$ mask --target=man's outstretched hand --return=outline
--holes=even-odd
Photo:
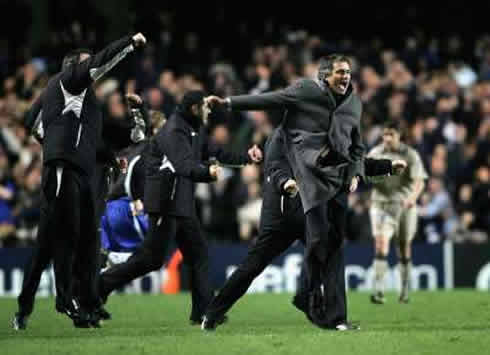
[[[263,154],[260,148],[255,144],[253,147],[248,150],[248,154],[251,160],[255,163],[259,163],[261,162],[263,158]]]
[[[204,99],[207,104],[212,108],[216,107],[217,106],[223,106],[227,104],[228,100],[217,96],[211,95],[212,96],[208,96]]]

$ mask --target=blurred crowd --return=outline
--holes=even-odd
[[[403,128],[403,139],[420,153],[430,177],[419,203],[419,228],[416,241],[434,243],[446,240],[480,243],[488,240],[490,222],[490,36],[483,36],[468,44],[457,36],[439,38],[427,36],[420,32],[400,40],[400,48],[390,49],[381,39],[359,42],[347,38],[337,41],[327,41],[320,35],[301,30],[280,31],[272,26],[263,37],[248,35],[247,29],[242,29],[238,49],[239,61],[218,45],[204,46],[198,33],[186,33],[179,42],[174,39],[170,21],[161,14],[162,32],[150,35],[151,42],[144,52],[112,73],[109,78],[96,84],[96,94],[107,115],[115,119],[129,119],[124,99],[124,93],[135,92],[142,96],[150,109],[163,112],[168,118],[186,90],[203,88],[207,93],[223,96],[250,93],[260,93],[284,87],[301,77],[315,77],[317,60],[320,56],[340,51],[351,56],[353,61],[353,85],[364,103],[362,120],[364,140],[368,150],[380,142],[382,123],[389,119],[400,120]],[[0,51],[0,244],[7,246],[30,245],[35,237],[38,218],[42,152],[38,143],[27,134],[21,123],[29,107],[42,90],[48,79],[60,66],[60,62],[65,51],[80,46],[97,49],[103,47],[94,31],[87,30],[76,22],[66,31],[52,33],[47,42],[35,53],[27,48],[10,55],[8,51]],[[248,166],[242,169],[225,168],[222,181],[207,185],[197,185],[200,218],[210,237],[230,241],[250,241],[256,236],[260,214],[262,174],[260,166]],[[252,143],[262,144],[269,133],[281,120],[282,112],[262,112],[232,113],[217,110],[210,118],[210,135],[213,141],[233,150],[244,149]],[[371,237],[369,215],[369,186],[364,186],[356,193],[351,195],[347,236],[352,242],[368,242]]]

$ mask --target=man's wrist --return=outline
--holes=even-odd
[[[130,41],[131,43],[134,48],[137,48],[138,44],[137,46],[137,42],[135,38],[136,35],[132,35]]]
[[[225,103],[225,107],[226,109],[231,111],[231,106],[232,106],[231,102],[231,98],[229,97],[227,97],[224,99]]]

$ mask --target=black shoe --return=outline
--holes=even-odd
[[[201,330],[208,332],[211,332],[216,330],[217,326],[222,324],[228,320],[227,316],[222,317],[219,321],[214,319],[208,318],[207,316],[203,316],[203,319],[201,325]]]
[[[374,294],[371,295],[370,298],[371,303],[380,305],[385,304],[386,300],[385,296],[384,296],[383,292],[382,292],[379,291]]]
[[[73,325],[77,328],[100,328],[101,324],[99,316],[95,312],[91,313],[86,312],[82,310],[76,316],[72,317],[73,323]]]
[[[100,306],[100,307],[96,309],[94,313],[97,315],[100,320],[110,320],[112,319],[112,315],[102,306]]]
[[[89,318],[90,317],[74,317],[76,318],[72,318],[74,327],[79,328],[91,328],[92,326],[91,322]]]
[[[81,308],[80,307],[75,310],[75,311],[67,309],[64,314],[68,315],[68,317],[72,319],[73,323],[73,325],[77,328],[90,328],[91,326],[91,315],[87,312]]]
[[[226,315],[224,315],[214,321],[217,325],[221,325],[227,322],[228,322],[228,316]],[[202,316],[199,321],[194,319],[195,320],[191,319],[190,322],[191,325],[202,325],[203,322],[206,317],[207,316]]]
[[[71,301],[66,304],[63,303],[58,297],[56,300],[56,311],[63,314],[67,315],[68,317],[73,319],[74,318],[78,317],[79,313],[80,313],[81,309],[80,305],[77,299],[73,298]]]
[[[27,327],[28,316],[22,314],[18,312],[17,313],[16,312],[12,321],[12,325],[13,329],[17,331],[20,330],[25,330]]]
[[[337,324],[333,329],[337,331],[354,331],[362,329],[358,326],[360,325],[349,322],[342,322],[344,323]]]
[[[97,310],[92,313],[89,314],[89,321],[90,327],[95,328],[100,328],[101,326],[101,319],[99,312],[98,314],[98,310]],[[110,314],[109,315],[110,317]]]
[[[407,293],[403,293],[405,294],[401,294],[399,298],[399,303],[408,304],[410,301],[409,297]]]
[[[100,320],[99,316],[95,312],[91,313],[87,311],[79,305],[78,301],[74,297],[71,303],[64,305],[57,300],[56,305],[56,310],[60,313],[67,315],[73,322],[73,325],[77,328],[100,328]]]

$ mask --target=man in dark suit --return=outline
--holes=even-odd
[[[38,235],[38,245],[35,250],[29,268],[26,272],[22,291],[18,298],[19,310],[14,317],[13,324],[15,329],[25,329],[28,316],[32,313],[35,293],[40,275],[49,260],[53,257],[56,282],[56,309],[72,318],[75,326],[80,327],[98,326],[98,321],[95,311],[100,304],[94,280],[96,276],[96,256],[99,251],[96,241],[94,201],[93,196],[93,179],[96,163],[96,147],[101,135],[102,123],[102,113],[96,99],[92,83],[102,77],[137,47],[145,44],[146,40],[142,33],[132,36],[128,36],[112,43],[99,53],[92,55],[89,50],[81,49],[70,52],[63,60],[62,71],[52,77],[40,97],[33,105],[27,125],[33,127],[43,143],[43,164],[41,218]],[[73,297],[73,278],[75,267],[79,268],[80,293],[79,301]]]
[[[213,182],[219,175],[219,165],[209,165],[204,162],[214,156],[220,163],[243,164],[262,161],[262,151],[256,146],[241,154],[228,153],[209,142],[205,129],[209,110],[202,91],[191,91],[186,94],[174,113],[150,143],[149,152],[145,157],[146,173],[144,192],[144,207],[150,218],[150,228],[141,248],[124,263],[115,266],[101,275],[100,292],[104,299],[114,290],[123,286],[132,280],[154,270],[158,270],[163,264],[171,241],[175,238],[186,262],[190,267],[191,277],[192,309],[190,318],[191,324],[200,324],[205,310],[212,297],[212,292],[208,279],[208,259],[207,242],[202,232],[196,213],[194,190],[194,182]]]
[[[303,79],[282,90],[264,94],[235,96],[223,99],[215,96],[208,97],[207,101],[212,105],[224,105],[233,110],[258,110],[282,108],[286,111],[283,123],[287,148],[287,157],[298,185],[303,208],[306,215],[307,235],[306,233],[307,246],[305,254],[311,306],[311,318],[320,326],[333,329],[359,329],[347,322],[347,312],[345,290],[338,292],[344,282],[344,272],[342,242],[339,232],[339,222],[344,218],[347,200],[347,190],[354,191],[363,172],[362,158],[365,152],[361,139],[360,124],[362,109],[361,99],[352,91],[350,59],[343,55],[334,54],[321,59],[317,80]]]
[[[108,171],[111,165],[118,169],[114,153],[107,143],[109,142],[112,147],[120,148],[133,143],[140,145],[142,140],[150,130],[148,115],[142,104],[141,98],[134,94],[128,94],[127,98],[130,106],[137,109],[139,113],[137,118],[133,114],[130,120],[115,122],[104,117],[103,121],[102,136],[98,140],[98,147],[96,155],[96,167],[92,178],[95,209],[95,217],[94,221],[96,225],[92,232],[97,232],[96,238],[90,239],[95,249],[100,250],[100,237],[99,228],[101,217],[105,209],[105,204],[108,191]],[[47,219],[42,217],[38,227],[37,245],[40,247],[35,249],[35,253],[27,269],[22,291],[19,297],[19,309],[28,314],[32,313],[35,295],[38,288],[42,273],[49,264],[52,258],[52,252],[49,242],[47,231]],[[85,255],[79,255],[75,264],[73,277],[75,285],[73,294],[75,299],[78,299],[80,274],[86,272]],[[26,116],[24,125],[29,132],[35,136],[39,143],[43,144],[43,136],[36,133],[36,118],[31,113]],[[94,287],[98,287],[98,280],[97,276],[100,272],[101,254],[97,252],[97,258],[90,259],[95,262],[95,267],[89,268],[97,275],[93,279]],[[105,320],[110,319],[111,315],[101,306],[94,311],[98,317]],[[48,206],[44,203],[41,207],[41,214],[47,217]],[[42,124],[41,115],[39,115],[37,125]],[[112,132],[111,136],[107,135]]]
[[[305,217],[298,193],[298,188],[291,169],[286,158],[285,134],[281,128],[276,128],[265,143],[263,202],[261,212],[259,235],[257,241],[250,249],[246,258],[233,273],[208,306],[201,328],[207,331],[214,330],[218,324],[216,320],[221,319],[239,298],[243,296],[253,281],[274,258],[278,256],[293,244],[297,240],[301,240],[304,244],[305,226]],[[366,159],[364,162],[366,175],[371,176],[398,174],[406,166],[405,162],[385,160]],[[308,315],[308,301],[305,297],[303,287],[300,288],[293,301],[294,305]]]

